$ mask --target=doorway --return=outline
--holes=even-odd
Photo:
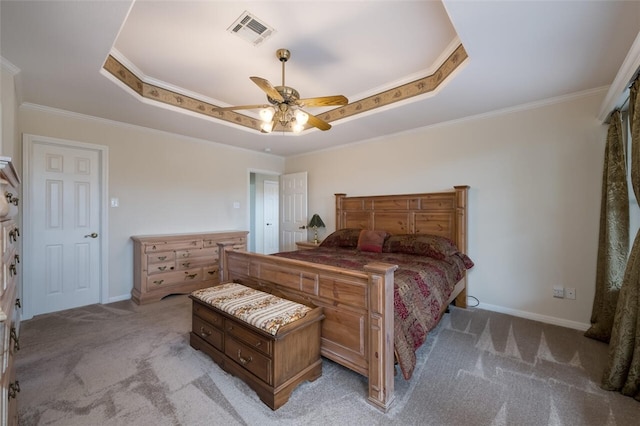
[[[302,172],[280,175],[255,172],[250,172],[249,181],[250,185],[249,194],[250,217],[248,247],[249,251],[265,254],[270,254],[279,251],[287,251],[296,250],[296,242],[306,240],[308,219],[307,214],[307,172]],[[274,216],[278,221],[277,228],[266,225]],[[268,237],[269,241],[264,240]]]
[[[271,174],[255,172],[250,172],[250,219],[248,247],[249,251],[265,254],[270,254],[279,251],[279,176],[276,174]]]

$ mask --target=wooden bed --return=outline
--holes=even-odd
[[[370,263],[361,271],[248,252],[235,251],[221,243],[220,272],[223,281],[234,281],[295,300],[310,302],[324,308],[325,317],[322,328],[322,355],[368,378],[368,402],[386,412],[394,401],[394,272],[398,266],[386,263]],[[355,228],[384,230],[392,234],[429,234],[443,236],[453,240],[461,252],[467,253],[467,204],[468,186],[457,186],[451,191],[415,194],[348,197],[344,194],[336,194],[336,229]],[[457,307],[466,307],[466,273],[456,286],[443,310],[454,300]]]

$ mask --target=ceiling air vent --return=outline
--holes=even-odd
[[[267,38],[273,34],[275,30],[265,23],[246,11],[240,15],[240,17],[226,30],[238,36],[256,46],[263,42]]]

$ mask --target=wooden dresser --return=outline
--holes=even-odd
[[[2,258],[0,292],[0,339],[2,350],[0,355],[1,373],[0,387],[2,391],[0,406],[0,425],[17,425],[17,395],[20,390],[19,383],[15,376],[14,357],[19,348],[20,315],[21,309],[18,291],[18,277],[20,273],[20,230],[17,223],[19,205],[18,190],[20,182],[10,158],[0,156],[0,185],[1,189],[0,198],[0,245],[2,252]]]
[[[234,250],[246,250],[247,231],[226,231],[221,232],[158,235],[132,236],[134,243],[134,287],[132,291],[132,300],[139,304],[157,301],[170,294],[185,294],[197,289],[213,286],[219,283],[218,243],[231,244]]]

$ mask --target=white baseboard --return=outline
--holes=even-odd
[[[482,303],[479,303],[477,308],[512,315],[518,317],[529,319],[546,323],[565,327],[575,329],[582,331],[586,331],[592,325],[579,322],[533,313],[499,306]]]
[[[129,293],[126,294],[108,298],[107,304],[108,303],[112,303],[131,299],[131,294]]]

